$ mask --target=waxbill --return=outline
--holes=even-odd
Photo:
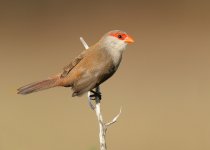
[[[73,91],[72,96],[79,96],[86,92],[91,90],[98,86],[113,75],[116,71],[120,63],[122,58],[122,54],[128,43],[133,43],[134,41],[127,33],[119,30],[114,30],[107,33],[95,44],[88,49],[83,51],[68,65],[64,68],[62,72],[48,79],[41,81],[32,83],[19,88],[18,90],[18,94],[27,94],[58,86],[67,87],[71,87]]]

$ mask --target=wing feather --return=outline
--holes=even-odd
[[[73,68],[83,59],[86,52],[86,51],[87,50],[83,51],[80,55],[76,57],[73,61],[63,68],[63,72],[61,74],[61,78],[62,78],[66,77]]]

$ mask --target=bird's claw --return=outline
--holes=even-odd
[[[88,103],[91,109],[94,110],[95,110],[95,106],[92,104],[92,100],[90,96],[88,99]]]
[[[90,99],[92,100],[96,100],[97,99],[101,100],[102,98],[101,92],[97,92],[92,90],[90,90],[90,92],[94,93],[90,95]]]
[[[99,100],[100,101],[102,97],[101,93],[99,92],[95,92],[97,91],[90,90],[91,94],[89,95],[88,100],[89,105],[92,110],[95,110],[95,106],[93,105],[92,100],[96,100],[94,101]]]

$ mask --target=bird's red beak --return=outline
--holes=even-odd
[[[129,36],[127,36],[124,41],[129,44],[132,43],[134,43],[134,40]]]

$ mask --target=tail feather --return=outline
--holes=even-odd
[[[35,82],[24,86],[19,88],[17,93],[20,94],[24,94],[22,95],[28,94],[39,91],[51,88],[56,86],[58,85],[57,83],[58,79],[57,77],[55,78],[49,79],[38,82]]]

